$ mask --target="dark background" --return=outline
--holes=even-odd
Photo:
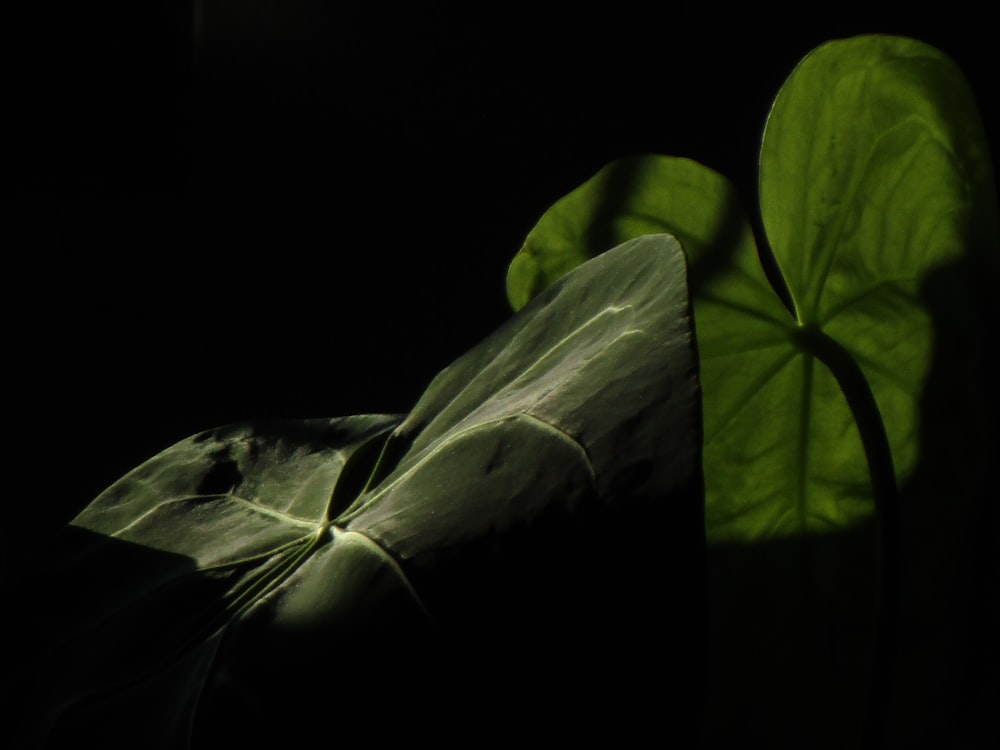
[[[4,68],[4,158],[6,346],[8,469],[17,492],[7,496],[17,545],[64,521],[116,477],[174,441],[222,422],[265,417],[313,417],[408,410],[435,373],[510,315],[504,293],[505,268],[544,209],[615,157],[646,151],[691,157],[731,177],[754,204],[757,146],[772,98],[799,58],[827,39],[871,32],[911,35],[937,46],[958,61],[976,90],[994,150],[998,130],[995,23],[987,12],[952,3],[891,9],[827,4],[767,7],[615,2],[600,6],[509,5],[409,6],[293,0],[195,0],[172,4],[137,2],[61,9],[39,3],[9,20]]]

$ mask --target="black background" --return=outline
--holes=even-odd
[[[409,6],[293,0],[194,0],[172,4],[136,2],[60,9],[40,3],[9,21],[5,80],[4,196],[10,230],[5,259],[8,470],[15,492],[6,496],[17,544],[68,518],[115,478],[154,453],[193,432],[230,421],[278,416],[309,417],[408,411],[434,374],[510,315],[504,293],[505,267],[546,207],[617,156],[646,151],[691,157],[733,178],[753,207],[757,148],[768,108],[783,80],[802,56],[827,39],[872,32],[910,35],[943,49],[962,67],[976,91],[994,151],[998,147],[994,20],[987,13],[953,3],[903,6],[812,4],[779,6],[660,3]]]

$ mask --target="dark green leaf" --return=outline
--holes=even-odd
[[[98,743],[106,747],[175,747],[297,741],[318,735],[337,741],[432,740],[438,746],[474,746],[531,731],[561,737],[643,736],[661,693],[647,688],[673,665],[678,680],[700,675],[701,583],[682,562],[702,559],[699,396],[683,254],[674,238],[660,234],[631,241],[568,274],[436,378],[411,413],[223,427],[195,435],[152,458],[103,492],[37,560],[37,567],[18,589],[20,618],[13,641],[22,648],[1,694],[20,748]],[[700,692],[676,710],[694,735]],[[685,639],[680,649],[661,631],[669,616]],[[652,539],[674,541],[667,553],[653,546]],[[567,718],[580,710],[592,717],[585,723]]]

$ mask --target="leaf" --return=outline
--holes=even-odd
[[[984,366],[997,316],[993,304],[1000,252],[996,193],[987,141],[973,95],[959,68],[944,53],[916,40],[872,34],[829,43],[804,58],[779,92],[765,127],[760,159],[760,193],[764,229],[790,288],[801,326],[820,330],[844,348],[862,371],[882,418],[900,490],[902,598],[897,663],[894,736],[903,744],[953,736],[955,717],[964,709],[962,693],[971,687],[960,665],[975,659],[978,646],[965,633],[969,623],[983,617],[976,600],[984,594],[982,568],[965,556],[981,543],[980,519],[994,499],[986,474],[996,450],[991,378]],[[826,501],[863,508],[867,487],[849,481],[851,455],[838,456],[834,440],[809,446],[809,460],[830,468],[815,474],[827,482]],[[840,423],[825,402],[817,402],[810,420],[832,426]],[[809,497],[825,497],[817,487]]]
[[[659,694],[646,688],[672,668],[677,680],[700,676],[701,584],[682,563],[703,554],[700,484],[699,391],[689,316],[684,255],[674,238],[659,234],[628,242],[571,272],[439,375],[410,413],[228,426],[200,433],[163,451],[111,486],[78,516],[55,544],[39,551],[37,568],[17,590],[24,616],[13,639],[21,648],[14,670],[4,678],[5,723],[18,729],[13,747],[59,747],[94,740],[110,746],[175,747],[298,741],[316,735],[342,742],[429,739],[447,746],[480,745],[482,732],[511,741],[529,731],[572,738],[647,732]],[[693,737],[700,693],[676,709]],[[673,607],[682,614],[672,631],[685,639],[679,649],[661,630]],[[582,653],[566,631],[593,645]],[[579,710],[592,717],[585,723],[567,719]],[[654,550],[653,537],[674,547]],[[622,658],[600,658],[608,648]]]
[[[642,155],[618,159],[550,207],[531,231],[510,265],[507,278],[508,299],[515,310],[524,306],[528,300],[581,263],[626,240],[648,234],[667,232],[677,237],[692,262],[689,284],[696,288],[715,273],[728,271],[731,258],[740,263],[744,254],[735,250],[752,251],[752,238],[737,190],[725,177],[690,159],[655,155]],[[765,286],[756,291],[762,300],[771,300],[771,291]],[[758,283],[755,269],[748,268],[751,284]],[[752,300],[757,295],[744,288]]]
[[[933,350],[932,312],[923,288],[932,274],[967,257],[995,248],[996,201],[987,142],[972,95],[960,71],[944,54],[922,43],[900,37],[864,36],[824,45],[803,59],[777,96],[765,130],[760,159],[760,191],[764,228],[794,297],[800,324],[819,328],[844,345],[862,367],[883,413],[896,466],[903,481],[911,474],[917,459],[920,401]]]
[[[688,257],[703,394],[707,529],[712,541],[759,538],[768,533],[798,533],[807,519],[770,501],[799,487],[796,452],[785,448],[798,443],[801,418],[773,423],[772,414],[786,412],[787,398],[802,389],[792,385],[804,365],[793,343],[795,323],[771,288],[758,259],[752,231],[735,189],[727,179],[694,161],[667,156],[643,155],[616,160],[552,207],[535,226],[512,263],[508,281],[511,300],[554,281],[563,266],[547,258],[566,258],[565,247],[580,248],[574,259],[590,257],[638,233],[667,230],[682,239]],[[749,443],[737,429],[740,424],[755,430],[764,422],[773,429]],[[732,493],[732,487],[757,488],[757,497]],[[731,517],[740,525],[732,531],[724,527],[724,519]],[[530,284],[522,279],[528,267],[537,269]]]
[[[959,69],[939,51],[911,39],[874,35],[829,42],[806,56],[781,89],[769,117],[761,148],[760,187],[763,225],[779,269],[775,292],[769,289],[748,225],[728,184],[708,169],[681,159],[648,155],[615,161],[549,209],[529,235],[508,274],[508,296],[515,307],[573,263],[565,248],[578,248],[586,258],[646,230],[674,231],[686,247],[703,389],[706,532],[710,548],[714,660],[709,733],[724,744],[758,733],[769,746],[798,746],[819,726],[834,745],[856,741],[859,730],[848,721],[831,730],[828,716],[862,716],[868,692],[875,562],[873,477],[902,487],[910,626],[906,658],[936,673],[954,691],[957,675],[941,674],[939,663],[969,658],[951,645],[921,656],[915,651],[937,624],[951,632],[970,615],[969,569],[953,558],[946,576],[932,570],[941,561],[926,552],[943,544],[953,556],[976,535],[970,520],[981,513],[991,410],[984,367],[990,284],[997,283],[996,197],[985,138],[972,95]],[[918,689],[900,692],[899,705],[912,725],[896,725],[897,736],[911,739],[955,712],[955,697]],[[871,458],[884,424],[891,455]],[[942,498],[948,498],[946,533],[935,539]],[[857,403],[871,399],[875,406],[864,416],[859,433]],[[916,669],[899,661],[910,685],[918,684]],[[788,286],[795,316],[782,308]],[[943,616],[951,602],[962,615]],[[955,465],[968,473],[955,482]],[[767,696],[749,704],[747,695]]]

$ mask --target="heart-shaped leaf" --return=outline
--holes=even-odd
[[[647,687],[670,673],[687,683],[701,675],[702,583],[685,563],[702,560],[699,394],[683,253],[674,238],[659,234],[630,241],[569,273],[438,376],[409,415],[378,415],[223,427],[195,435],[156,455],[106,490],[47,548],[19,587],[18,659],[4,678],[3,698],[17,747],[58,747],[95,741],[106,747],[176,747],[299,741],[321,735],[337,742],[432,740],[436,746],[475,746],[532,732],[560,737],[645,736],[659,693]],[[695,690],[674,716],[695,737],[701,695]],[[661,631],[670,616],[680,643]]]
[[[954,722],[972,685],[962,671],[981,645],[961,634],[981,615],[977,603],[990,579],[966,555],[982,538],[978,518],[995,499],[985,475],[995,449],[995,412],[985,363],[997,314],[992,303],[1000,259],[997,202],[989,149],[973,94],[959,68],[942,52],[913,39],[874,35],[824,44],[802,60],[778,93],[765,128],[760,157],[760,200],[764,229],[792,294],[800,327],[835,340],[861,373],[880,414],[899,489],[898,510],[888,509],[882,521],[883,552],[891,555],[882,588],[900,585],[900,612],[881,612],[883,618],[899,617],[892,732],[900,744],[954,737]],[[831,507],[871,508],[869,483],[849,469],[863,466],[863,454],[849,448],[847,415],[820,406],[822,384],[815,380],[811,421],[822,425],[829,441],[811,440],[803,460],[816,468],[809,494]],[[836,558],[844,582],[864,580],[865,568]],[[876,484],[890,468],[885,461],[871,470]],[[852,629],[848,617],[828,616],[843,631]],[[834,646],[842,649],[850,637],[837,634]],[[862,422],[862,435],[874,429]],[[826,563],[815,561],[816,575]]]

